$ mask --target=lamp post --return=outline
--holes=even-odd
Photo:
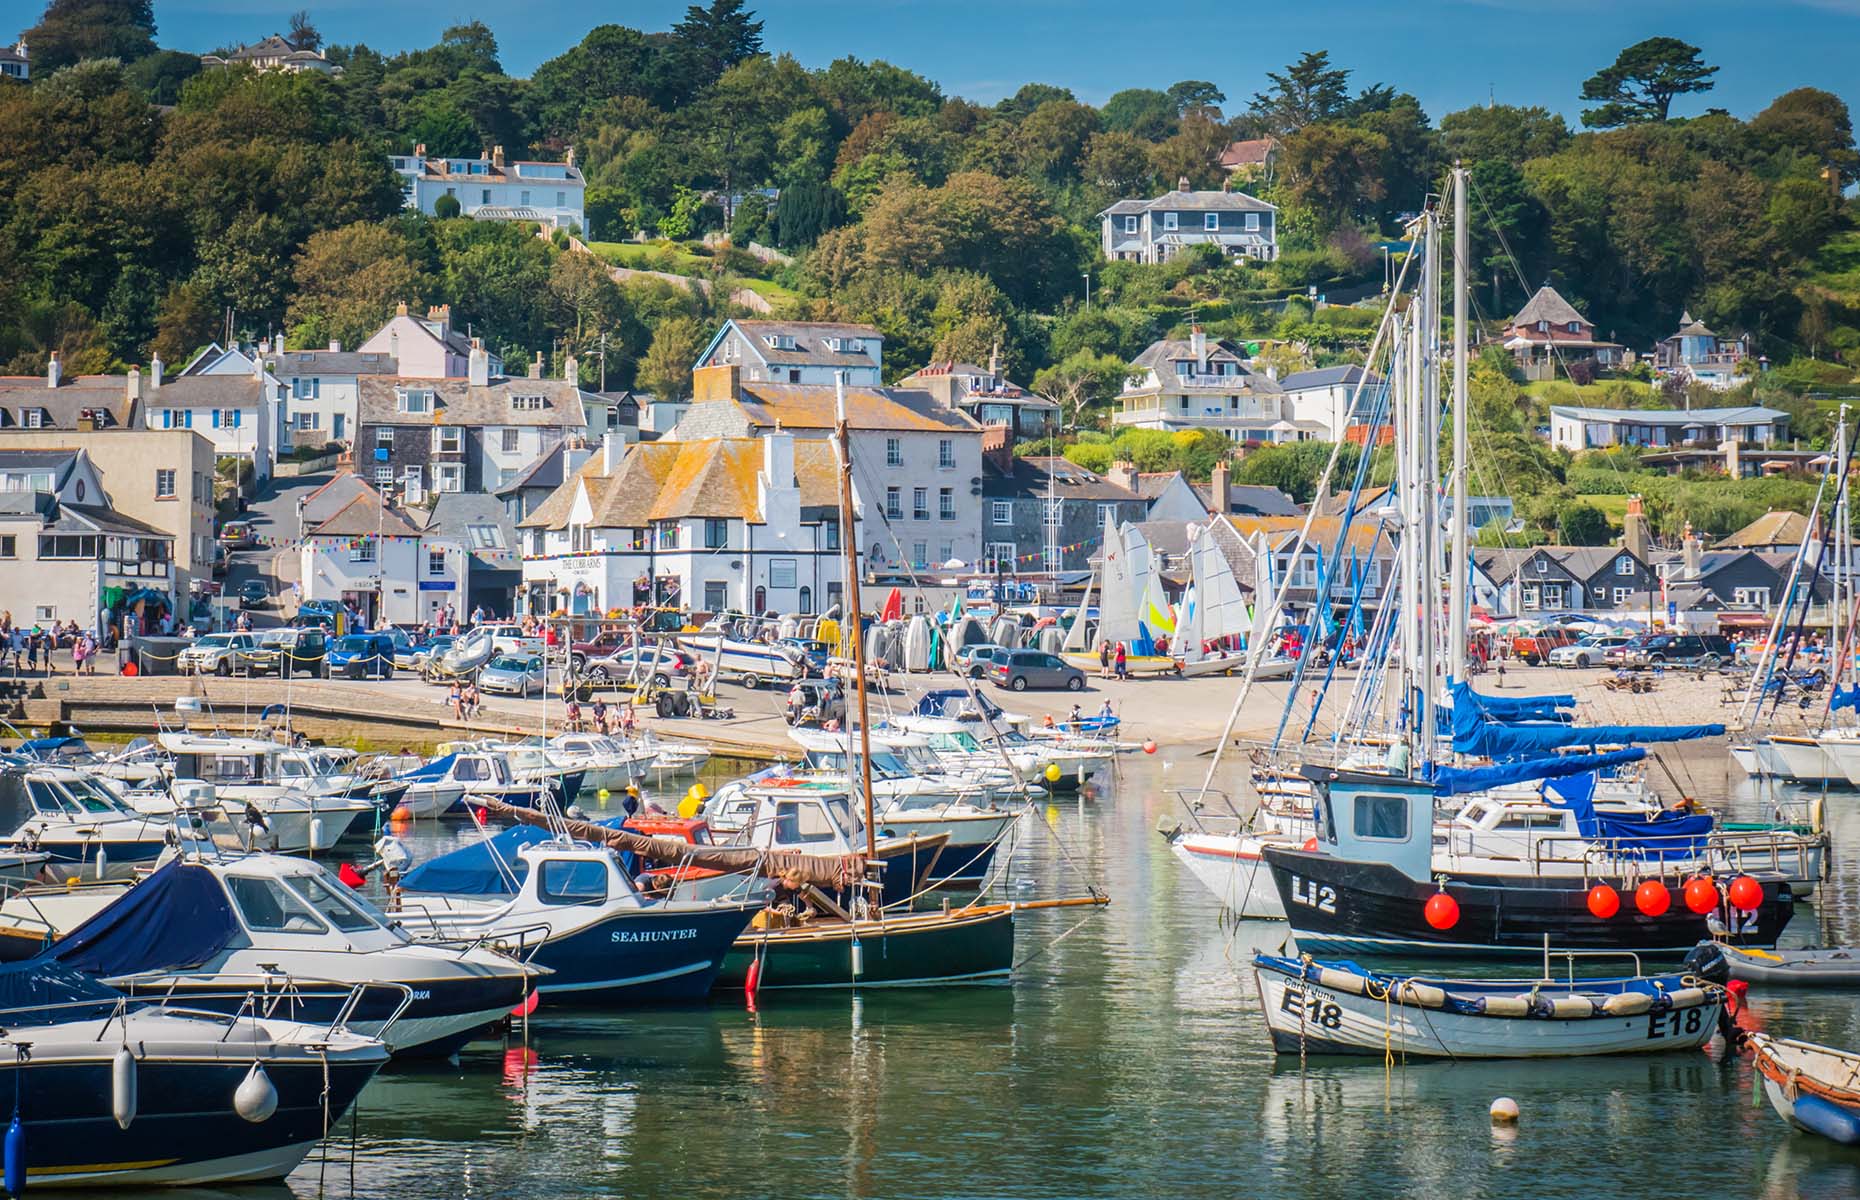
[[[1088,270],[1087,272],[1082,273],[1085,285],[1084,309],[1088,312],[1090,309],[1090,274]]]

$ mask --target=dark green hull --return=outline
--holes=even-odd
[[[878,922],[860,922],[856,933],[862,951],[863,971],[856,980],[853,973],[853,928],[839,923],[813,928],[747,932],[736,941],[716,980],[716,989],[742,989],[753,959],[759,955],[762,963],[757,989],[931,985],[1005,980],[1013,965],[1014,913],[1004,907],[976,913],[919,913]]]

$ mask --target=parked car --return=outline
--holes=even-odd
[[[258,643],[256,634],[241,632],[237,633],[216,633],[204,635],[180,653],[177,660],[178,669],[183,673],[210,673],[230,677],[236,670],[243,669],[240,664],[241,656],[248,655],[257,649]]]
[[[603,628],[589,639],[571,642],[569,659],[571,667],[577,671],[581,671],[587,661],[606,657],[632,644],[636,636],[631,629]]]
[[[257,636],[257,644],[254,649],[236,654],[235,667],[255,675],[277,673],[282,678],[303,674],[314,676],[325,676],[329,643],[323,629],[316,627],[285,627],[264,631]]]
[[[1559,647],[1573,645],[1579,638],[1578,634],[1566,628],[1551,625],[1533,634],[1516,636],[1513,641],[1512,650],[1514,657],[1530,665],[1540,665],[1546,661],[1551,651]]]
[[[1678,665],[1711,668],[1732,660],[1736,652],[1729,638],[1721,635],[1668,634],[1655,634],[1630,653],[1627,659],[1629,665],[1642,666]]]
[[[1630,658],[1654,635],[1645,633],[1630,635],[1626,643],[1608,648],[1603,655],[1604,666],[1619,667],[1627,665]]]
[[[473,636],[485,630],[491,640],[495,654],[525,655],[529,654],[542,655],[544,648],[544,639],[539,635],[525,635],[520,624],[512,622],[493,622],[475,626],[469,631]]]
[[[1082,691],[1086,683],[1083,671],[1065,662],[1057,656],[1039,650],[1008,650],[992,661],[989,673],[994,685],[1024,692],[1030,688],[1062,688],[1072,691]]]
[[[270,590],[262,579],[253,578],[242,581],[237,585],[236,592],[242,608],[261,607],[270,597]]]
[[[784,712],[785,721],[792,727],[802,722],[803,716],[813,710],[813,719],[821,723],[836,721],[844,725],[847,709],[843,688],[837,680],[806,679],[795,681],[787,693]]]
[[[379,678],[391,678],[394,671],[394,646],[392,638],[384,632],[350,634],[337,639],[328,652],[327,658],[330,675],[358,679],[370,677]]]
[[[258,544],[258,538],[249,521],[228,521],[222,527],[217,538],[217,544],[229,550],[255,548]]]
[[[526,697],[544,692],[544,660],[540,654],[501,654],[492,659],[479,673],[477,683],[480,691]]]
[[[674,678],[682,678],[689,674],[696,660],[690,653],[671,647],[656,649],[653,645],[627,646],[606,655],[585,660],[582,671],[594,681],[635,680],[650,668],[652,685],[666,687]]]
[[[1004,647],[989,643],[979,643],[960,648],[955,652],[953,659],[956,671],[974,679],[982,679],[997,659],[1010,652]]]
[[[1633,640],[1633,635],[1621,634],[1590,634],[1573,643],[1553,648],[1547,657],[1551,666],[1584,668],[1603,665],[1607,651],[1616,647],[1625,645]]]

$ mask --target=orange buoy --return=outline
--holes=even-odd
[[[1620,896],[1614,888],[1602,882],[1589,890],[1586,900],[1588,909],[1595,918],[1606,920],[1616,915],[1620,909]]]
[[[390,814],[390,821],[396,823],[410,822],[413,818],[413,814],[410,808],[403,804],[395,807]]]
[[[1441,891],[1429,898],[1424,907],[1424,918],[1430,926],[1437,930],[1448,930],[1456,925],[1460,916],[1459,905],[1451,895]]]
[[[1656,880],[1648,880],[1640,885],[1635,891],[1635,901],[1637,909],[1643,914],[1652,917],[1658,917],[1667,912],[1671,904],[1671,894],[1663,884]]]
[[[1153,740],[1146,740],[1142,747],[1145,754],[1152,755],[1157,752],[1157,743]]]
[[[1301,848],[1303,851],[1310,852],[1316,851],[1318,847],[1318,839],[1314,836],[1308,838]]]
[[[1728,891],[1729,899],[1734,906],[1743,912],[1754,912],[1761,906],[1764,896],[1762,885],[1750,875],[1740,875],[1731,882]]]
[[[1719,903],[1719,894],[1715,883],[1709,878],[1699,877],[1688,881],[1684,886],[1682,896],[1688,909],[1695,914],[1704,915],[1716,909]]]

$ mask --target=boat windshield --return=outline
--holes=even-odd
[[[947,750],[974,753],[981,749],[979,742],[971,735],[966,732],[933,734],[932,747],[938,750]]]
[[[782,801],[775,806],[774,829],[777,843],[785,845],[830,843],[837,840],[850,841],[849,829],[851,815],[844,798],[836,797],[830,800]]]
[[[225,884],[247,928],[254,932],[275,933],[320,934],[328,932],[328,928],[308,903],[273,879],[260,876],[226,875]]]
[[[309,875],[294,875],[287,878],[290,889],[340,931],[355,932],[379,928],[382,923],[377,916],[355,900],[332,887],[321,877]]]
[[[76,777],[66,780],[28,778],[26,787],[35,810],[42,814],[76,817],[110,815],[131,815],[116,799],[89,781]]]

